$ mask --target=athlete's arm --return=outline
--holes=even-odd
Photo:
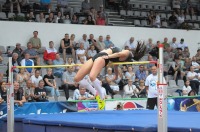
[[[121,57],[119,58],[128,57],[129,53],[129,51],[127,50],[123,50],[123,51],[116,53],[108,55],[108,59],[110,58],[114,58]]]

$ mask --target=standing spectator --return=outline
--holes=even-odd
[[[99,36],[99,40],[97,42],[97,46],[99,51],[101,51],[105,49],[105,44],[103,40],[103,36]]]
[[[94,45],[91,45],[89,51],[88,49],[87,58],[88,60],[93,57],[97,54],[97,50],[96,52],[95,47]]]
[[[134,51],[137,46],[137,44],[134,40],[134,37],[132,37],[127,41],[125,42],[124,47],[125,49],[126,45],[130,51]]]
[[[128,70],[125,74],[126,79],[131,79],[134,83],[135,81],[136,75],[135,74],[133,70],[133,69],[132,65],[129,65],[128,68]]]
[[[177,20],[176,13],[174,12],[172,12],[172,14],[169,18],[169,26],[172,28],[176,28],[177,27],[177,23],[178,19]]]
[[[66,98],[67,101],[69,97],[69,89],[74,90],[78,88],[78,85],[75,81],[74,83],[74,78],[76,74],[77,73],[73,72],[73,67],[69,67],[68,66],[67,71],[64,72],[62,78],[62,86],[64,90]]]
[[[46,48],[45,52],[44,50],[43,58],[45,62],[46,60],[46,63],[51,65],[54,59],[55,60],[56,59],[56,55],[57,51],[54,47],[54,42],[53,41],[49,41],[49,48]]]
[[[40,79],[39,84],[37,88],[35,88],[34,95],[36,101],[39,102],[48,102],[47,96],[47,92],[45,88],[44,87],[44,82],[45,81],[41,80]]]
[[[187,80],[185,83],[185,85],[184,85],[182,90],[183,92],[182,91],[183,96],[188,96],[188,93],[192,90],[190,85],[190,81]]]
[[[0,104],[4,102],[7,102],[7,93],[6,82],[2,82],[0,89]]]
[[[21,58],[23,51],[21,48],[21,44],[20,43],[16,43],[16,47],[13,51],[12,54],[15,53],[19,54],[18,55],[18,59],[16,60],[21,61],[22,60],[22,56]]]
[[[176,37],[174,37],[173,36],[172,41],[170,44],[171,49],[172,47],[172,52],[175,53],[176,49],[178,46],[178,44],[176,42]]]
[[[56,67],[53,69],[54,75],[54,76],[59,77],[59,78],[63,76],[62,75],[65,69],[64,67]],[[53,65],[64,65],[64,62],[60,57],[59,53],[56,54],[56,58],[53,62]]]
[[[124,86],[124,93],[123,98],[137,98],[137,93],[139,92],[135,85],[133,85],[133,81],[130,79],[128,79],[128,84]]]
[[[82,42],[84,46],[84,48],[86,51],[89,49],[89,41],[87,39],[87,35],[85,34],[83,34],[82,39],[79,40],[79,47]]]
[[[189,47],[188,46],[185,42],[184,44],[184,40],[183,37],[180,41],[180,42],[177,46],[178,48],[182,48],[183,51],[185,47]]]
[[[90,0],[84,0],[82,3],[82,12],[87,13],[89,12],[91,7],[89,1]]]
[[[34,66],[34,62],[31,58],[30,60],[30,54],[28,53],[25,54],[25,59],[22,59],[21,64],[21,66]],[[26,68],[26,71],[29,73],[33,73],[34,72],[34,68]]]
[[[199,90],[199,86],[198,75],[194,70],[194,66],[192,66],[191,65],[190,70],[187,74],[187,78],[190,82],[190,85],[193,91],[194,89],[195,91],[198,95]]]
[[[32,43],[30,42],[28,42],[27,47],[26,51],[25,49],[23,53],[24,55],[28,53],[29,54],[29,58],[33,60],[36,65],[40,65],[40,58],[37,51],[36,50],[32,48]]]
[[[106,48],[114,47],[114,45],[112,41],[110,39],[110,35],[107,35],[106,38],[106,40],[104,41]]]
[[[54,76],[52,74],[52,69],[48,68],[50,69],[47,69],[47,73],[48,74],[44,75],[43,79],[45,84],[44,87],[44,89],[48,92],[50,92],[52,97],[54,97],[55,92],[56,94],[56,96],[59,97],[60,95],[60,94],[56,85],[56,82]]]
[[[41,51],[41,47],[42,45],[41,40],[38,36],[38,31],[34,31],[33,33],[33,37],[29,39],[29,43],[30,41],[32,45],[32,48],[36,50],[40,53],[43,51]]]
[[[137,82],[138,81],[147,79],[146,78],[146,73],[144,65],[139,65],[139,69],[137,70],[135,74]]]
[[[46,21],[45,16],[44,18],[44,13],[42,12],[40,12],[40,14],[38,18],[36,18],[36,21],[41,23],[45,23]]]
[[[61,13],[63,17],[65,12],[69,12],[71,15],[71,8],[67,5],[69,4],[68,0],[57,0],[57,8]]]
[[[157,71],[157,67],[155,66],[154,65],[151,69],[152,74],[151,74],[148,76],[147,77],[145,83],[146,89],[148,94],[147,105],[146,104],[147,109],[153,110],[156,105],[157,107],[157,98],[158,94],[157,87],[158,78]]]
[[[54,15],[51,11],[49,14],[49,16],[50,17],[46,18],[46,23],[54,23],[55,22],[54,19]]]
[[[164,41],[162,44],[164,45],[164,50],[166,50],[169,46],[170,48],[170,44],[168,42],[168,38],[166,37],[165,36]]]
[[[75,92],[74,97],[72,97],[76,100],[94,100],[95,98],[95,97],[87,92],[86,93],[86,88],[85,87],[80,85],[79,88],[79,90]]]
[[[80,46],[80,48],[76,50],[77,63],[81,62],[80,61],[80,58],[84,58],[85,62],[86,60],[86,52],[88,52],[84,49],[84,45],[81,41]]]
[[[16,104],[20,106],[24,106],[23,105],[26,101],[25,96],[23,94],[23,90],[19,87],[19,83],[18,82],[14,82],[13,86],[14,84],[14,104]]]
[[[71,22],[71,24],[78,24],[79,22],[79,21],[76,15],[74,14],[73,14]]]
[[[95,19],[93,19],[91,15],[88,15],[88,16],[85,22],[83,23],[86,25],[96,25],[96,23]]]
[[[17,75],[16,81],[19,83],[21,88],[24,88],[26,85],[26,81],[30,79],[30,77],[29,73],[26,73],[24,68],[21,68],[18,74]]]
[[[32,84],[34,88],[38,87],[39,81],[43,79],[41,75],[40,70],[36,69],[35,72],[35,74],[31,76],[31,78],[30,79]]]
[[[27,80],[26,83],[26,87],[24,89],[24,93],[25,97],[28,102],[35,102],[34,97],[34,91],[35,89],[32,84],[31,80]]]

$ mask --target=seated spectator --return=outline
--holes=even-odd
[[[144,65],[139,65],[139,69],[136,71],[135,75],[136,79],[134,80],[140,81],[141,80],[145,80],[147,76],[146,73]]]
[[[161,20],[160,16],[158,12],[157,13],[156,11],[155,16],[153,20],[153,26],[159,28],[161,27]]]
[[[96,39],[95,41],[94,36],[95,35],[91,34],[89,36],[88,43],[89,41],[89,46],[94,45],[96,48]]]
[[[51,11],[51,13],[49,13],[49,17],[47,18],[46,19],[46,23],[54,23],[54,15]]]
[[[19,83],[18,82],[14,82],[13,86],[14,84],[14,104],[16,104],[20,106],[24,106],[23,105],[26,101],[25,97],[23,93],[23,88],[22,90],[19,86]]]
[[[154,47],[153,40],[150,38],[149,38],[147,43],[146,46],[146,52],[149,53]]]
[[[44,75],[43,79],[45,84],[44,86],[44,90],[45,88],[46,92],[50,92],[52,97],[54,97],[55,92],[56,94],[56,96],[59,97],[60,95],[59,90],[58,90],[54,76],[52,74],[52,69],[50,68],[47,69],[47,73],[48,74]]]
[[[195,90],[191,90],[188,94],[188,96],[197,96],[197,92],[196,94]]]
[[[194,56],[193,55],[191,64],[194,68],[194,71],[198,73],[200,68],[200,66],[196,61],[196,57]]]
[[[101,51],[105,49],[105,44],[103,40],[103,36],[99,36],[99,40],[97,42],[97,47],[99,51]]]
[[[18,55],[18,59],[16,60],[20,62],[22,60],[22,56],[21,58],[23,51],[21,48],[21,44],[20,43],[16,43],[16,48],[12,51],[12,55],[13,53],[17,53]]]
[[[83,23],[86,25],[96,25],[96,23],[95,19],[93,19],[91,15],[88,15],[88,16],[85,22]]]
[[[46,48],[45,52],[44,50],[43,58],[46,63],[50,65],[54,62],[52,61],[56,59],[56,55],[57,51],[54,47],[54,42],[53,41],[49,41],[49,48]]]
[[[69,34],[66,33],[65,36],[61,41],[60,47],[59,48],[59,52],[62,53],[63,53],[63,59],[65,63],[66,61],[66,54],[72,54],[72,56],[75,56],[75,51],[74,51],[72,43],[71,43],[69,38]]]
[[[164,60],[164,64],[169,64],[173,61],[174,55],[173,51],[172,53],[172,48],[171,47],[167,47],[164,53],[163,52]]]
[[[75,92],[77,93],[75,93],[73,98],[76,100],[94,100],[95,98],[95,97],[87,92],[86,91],[86,87],[85,87],[81,85],[80,84],[79,89],[79,90]]]
[[[185,58],[189,58],[190,56],[189,48],[187,47],[185,47],[182,55],[183,55],[184,60]]]
[[[59,78],[63,76],[62,75],[65,69],[64,67],[57,67],[53,68],[53,70],[54,76],[59,77]],[[59,53],[56,54],[56,58],[53,62],[53,65],[64,65],[64,60],[63,62],[62,57],[61,59]]]
[[[183,53],[182,48],[177,48],[176,52],[174,56],[174,57],[178,58],[183,55]]]
[[[145,86],[145,81],[144,80],[140,80],[139,83],[138,87],[137,85],[138,92],[139,93],[137,93],[139,98],[146,98],[147,96],[147,92]]]
[[[63,16],[60,11],[56,13],[58,14],[57,15],[54,19],[54,22],[57,23],[63,23]]]
[[[41,23],[45,23],[46,21],[45,16],[44,18],[44,13],[42,12],[40,12],[40,14],[38,18],[36,18],[36,21]]]
[[[99,12],[98,12],[96,18],[95,22],[96,20],[96,25],[106,25],[106,21],[104,16],[101,16],[103,15]]]
[[[91,45],[90,48],[87,53],[87,58],[88,60],[93,57],[97,54],[97,50],[96,52],[95,47],[94,45]]]
[[[183,51],[185,47],[189,47],[188,46],[185,42],[184,44],[184,40],[183,37],[180,41],[180,43],[178,43],[177,47],[180,48],[182,48]]]
[[[168,42],[168,38],[166,37],[165,36],[164,41],[162,44],[164,45],[164,52],[169,46],[170,48],[170,44]]]
[[[106,82],[110,85],[111,89],[113,89],[114,93],[118,93],[119,91],[119,86],[115,83],[116,77],[116,76],[112,74],[112,68],[109,67],[107,70],[106,78]]]
[[[66,65],[74,65],[75,64],[73,60],[74,59],[70,57],[68,58],[67,59]],[[72,66],[73,70],[74,73],[75,70],[75,66]],[[67,68],[66,69],[67,71]]]
[[[126,79],[131,79],[134,83],[135,81],[135,77],[136,79],[135,73],[134,73],[132,65],[129,65],[128,68],[128,70],[125,74]]]
[[[115,79],[115,83],[119,85],[120,90],[122,90],[125,84],[124,85],[125,78],[124,80],[124,75],[121,68],[119,66],[118,69],[118,76],[116,80]]]
[[[36,101],[37,102],[48,102],[47,93],[46,89],[44,87],[44,82],[45,81],[41,80],[40,79],[39,84],[37,88],[35,88],[34,94],[34,98]]]
[[[182,91],[183,96],[188,96],[188,93],[192,90],[190,85],[190,81],[187,80],[185,83],[185,85],[184,85],[182,90],[183,92]]]
[[[185,18],[184,11],[182,9],[180,13],[178,16],[178,21],[177,23],[178,25],[177,24],[178,28],[181,28],[182,24],[185,22]]]
[[[200,49],[198,49],[196,55],[195,54],[196,60],[196,61],[199,65],[200,63]]]
[[[96,20],[97,13],[94,7],[91,7],[89,13],[87,14],[91,16],[93,20]]]
[[[151,70],[152,66],[155,66],[155,64],[150,63],[146,65],[146,69],[148,73],[147,75],[151,74]],[[148,55],[148,57],[147,61],[155,61],[152,56],[153,55]]]
[[[84,49],[84,45],[81,41],[80,46],[80,48],[76,50],[77,63],[80,63],[80,58],[84,58],[85,62],[86,60],[86,50]]]
[[[24,88],[26,85],[26,81],[30,79],[30,74],[27,72],[26,72],[24,68],[20,68],[22,69],[19,69],[19,73],[17,75],[16,81],[19,83],[20,87],[20,88]]]
[[[30,11],[26,18],[27,21],[30,22],[35,22],[36,20],[35,16],[34,15],[33,11]]]
[[[172,67],[174,71],[174,80],[178,81],[176,80],[180,79],[183,79],[183,77],[185,74],[184,70],[183,72],[183,68],[184,62],[183,61],[176,57],[175,56],[174,61],[171,66],[172,66]]]
[[[85,34],[83,34],[82,39],[79,40],[79,46],[80,48],[80,44],[83,43],[85,51],[86,50],[88,50],[90,48],[89,45],[90,47],[89,42],[87,39],[87,35]]]
[[[74,83],[74,78],[76,74],[73,70],[73,67],[68,67],[66,71],[63,73],[62,78],[62,87],[64,90],[66,98],[67,101],[69,97],[69,92],[70,88],[72,90],[74,90],[78,88],[78,85],[75,81]]]
[[[190,58],[185,58],[184,67],[183,65],[183,70],[187,75],[187,73],[190,69],[191,63]]]
[[[21,66],[21,63],[18,59],[18,54],[17,53],[13,53],[12,56],[12,66]],[[18,68],[14,68],[13,71],[14,75],[13,73],[14,78],[12,79],[16,80],[16,77],[19,71],[19,69]]]
[[[169,18],[169,26],[172,28],[176,28],[177,26],[177,20],[178,22],[176,15],[175,11],[174,13],[173,11],[172,14]]]
[[[24,94],[27,101],[28,102],[35,102],[34,97],[35,97],[34,94],[35,89],[32,84],[31,80],[27,80],[26,83],[26,87],[24,89]],[[38,86],[37,85],[37,87],[38,87]]]
[[[156,16],[155,17],[155,12],[152,10],[150,10],[150,12],[148,16],[149,24],[149,25],[153,26],[154,20]]]
[[[29,43],[30,41],[32,45],[33,50],[34,49],[39,53],[43,53],[42,49],[41,51],[41,47],[42,45],[41,40],[38,36],[38,31],[34,31],[33,33],[33,37],[29,39]],[[28,42],[27,46],[29,44]],[[28,48],[29,48],[29,47],[28,46]]]
[[[7,93],[6,82],[2,82],[0,90],[0,104],[4,102],[7,102]]]
[[[137,94],[139,92],[135,85],[133,85],[133,81],[130,79],[128,79],[128,84],[124,86],[124,93],[123,98],[137,98],[138,97]]]
[[[135,51],[136,46],[137,48],[137,44],[134,40],[134,37],[131,37],[130,40],[126,41],[124,45],[124,47],[127,46],[128,48],[128,50],[133,51]]]
[[[87,13],[89,12],[91,7],[89,1],[90,0],[84,0],[82,3],[82,12]]]
[[[176,37],[174,37],[173,36],[172,41],[170,44],[171,49],[172,47],[172,51],[174,54],[177,48],[178,48],[178,44],[176,42]]]
[[[154,59],[158,59],[159,55],[158,56],[159,48],[158,47],[160,43],[160,41],[157,41],[157,43],[154,47],[149,53]]]
[[[106,40],[104,41],[106,48],[114,47],[114,45],[112,41],[110,39],[110,35],[107,35],[106,38]]]
[[[192,66],[191,65],[190,70],[187,74],[187,78],[190,82],[190,85],[193,91],[194,90],[197,94],[199,91],[199,81],[198,80],[199,76],[194,70],[194,66]]]
[[[21,64],[21,66],[34,66],[34,62],[31,58],[30,60],[30,54],[29,53],[25,53],[25,57],[26,58],[22,59]],[[26,68],[26,71],[29,73],[33,73],[34,72],[34,68]]]
[[[43,79],[41,75],[40,70],[36,69],[35,72],[35,74],[31,76],[31,78],[30,79],[34,88],[38,87],[39,81]]]
[[[71,24],[71,21],[69,15],[67,14],[63,19],[63,23],[66,24]]]
[[[71,22],[71,24],[78,24],[79,22],[79,21],[76,15],[74,14],[73,14]]]
[[[102,4],[101,6],[100,4],[98,13],[101,17],[101,18],[105,20],[106,18],[106,13]]]
[[[68,0],[57,0],[57,7],[58,11],[60,11],[63,17],[65,12],[69,12],[71,15],[71,9],[68,5],[68,3],[69,5]]]
[[[50,12],[51,10],[50,11],[51,4],[51,0],[40,0],[40,9],[46,11]]]

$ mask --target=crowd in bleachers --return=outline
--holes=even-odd
[[[53,41],[49,41],[49,47],[44,48],[38,35],[38,31],[34,31],[33,36],[29,40],[26,48],[19,43],[16,43],[16,47],[12,45],[6,47],[1,46],[1,61],[2,66],[7,65],[9,56],[12,57],[12,66],[32,66],[55,65],[56,67],[48,68],[13,68],[14,78],[15,101],[20,105],[27,101],[31,102],[34,101],[47,101],[50,99],[58,100],[62,97],[60,91],[64,91],[66,100],[71,99],[81,100],[90,99],[94,99],[94,96],[88,91],[86,91],[86,87],[74,82],[74,77],[81,66],[76,64],[83,64],[99,52],[105,49],[116,46],[112,41],[111,36],[107,35],[105,39],[101,35],[97,38],[91,33],[88,38],[87,34],[83,34],[82,38],[75,38],[75,35],[66,33],[60,42],[59,48],[56,49]],[[180,95],[187,95],[192,89],[197,95],[199,92],[199,87],[200,75],[199,71],[200,65],[199,66],[200,58],[200,50],[197,50],[197,54],[191,58],[188,45],[183,38],[179,41],[174,37],[170,43],[167,37],[162,41],[156,41],[149,38],[145,44],[147,48],[145,56],[140,60],[147,61],[155,61],[159,59],[158,52],[158,46],[160,43],[164,44],[164,75],[169,85],[168,92],[169,96]],[[102,84],[102,88],[105,92],[106,98],[144,98],[147,96],[147,92],[145,88],[145,80],[148,75],[151,74],[151,67],[156,64],[151,64],[131,65],[120,65],[118,68],[118,78],[113,73],[113,66],[111,65],[104,68],[98,77]],[[134,51],[138,43],[133,36],[124,43],[123,49]],[[3,80],[4,76],[8,76],[9,70],[5,72],[7,68],[4,67],[3,74],[1,70],[1,98],[6,100],[5,81]],[[56,66],[56,65],[66,65],[65,67]],[[74,91],[74,96],[69,92]],[[88,79],[86,75],[86,79]]]

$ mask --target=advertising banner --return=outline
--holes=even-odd
[[[77,106],[78,112],[91,111],[97,111],[98,109],[98,105],[96,101],[85,101],[83,102],[77,102]]]

